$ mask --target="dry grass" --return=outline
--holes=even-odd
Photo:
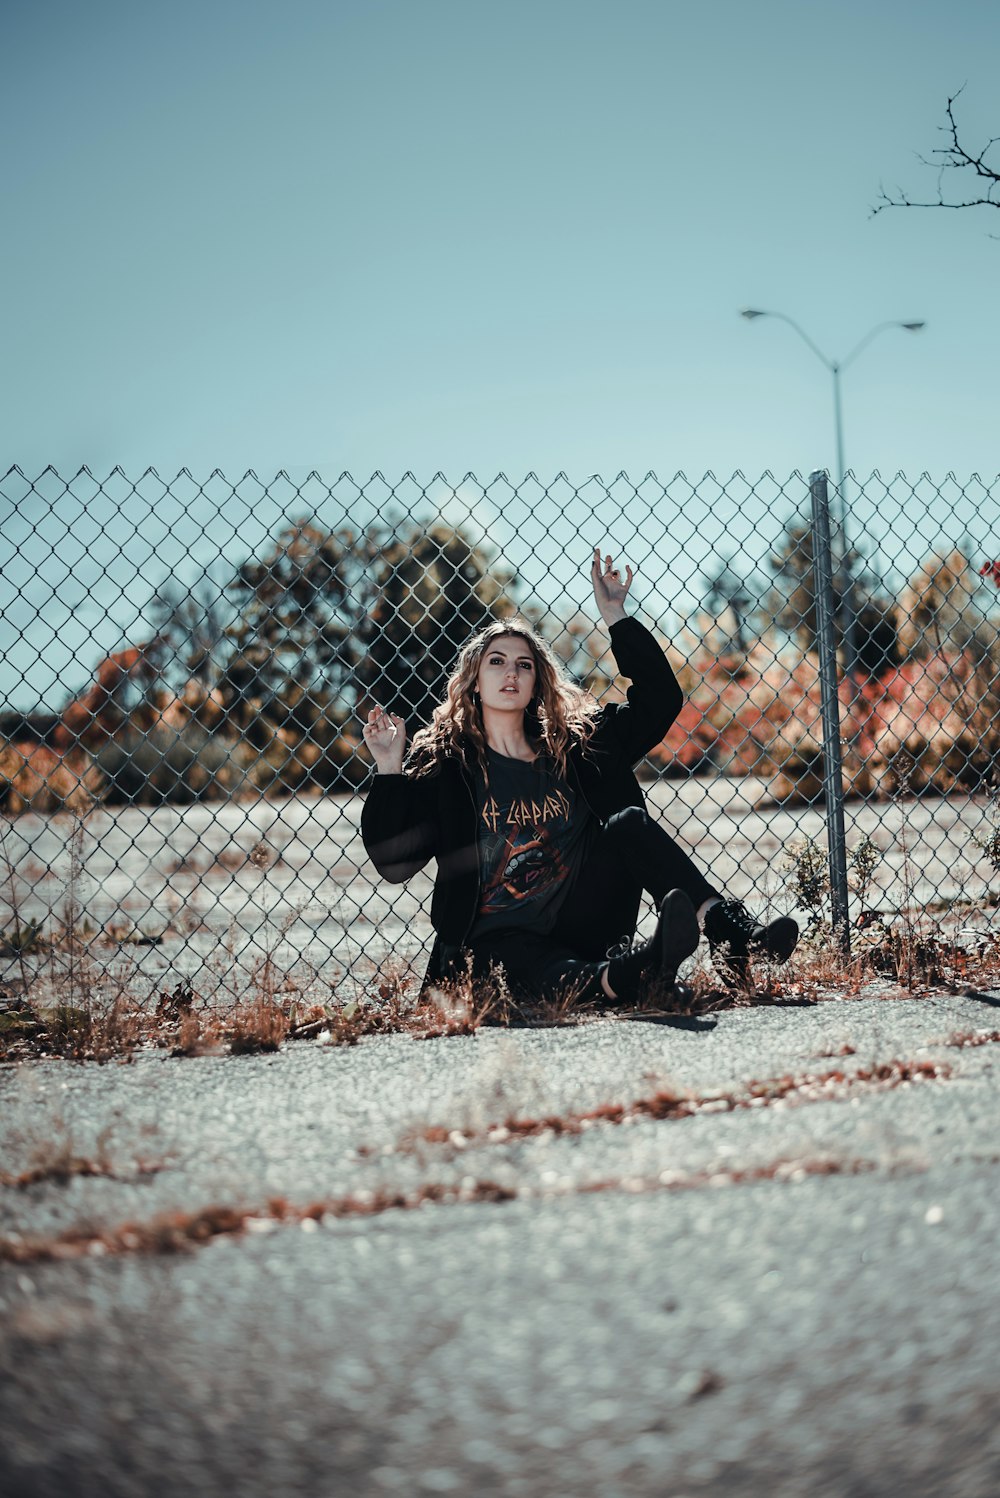
[[[108,1061],[117,1058],[130,1058],[139,1043],[143,1030],[141,1008],[131,1002],[121,990],[117,990],[102,1001],[88,994],[82,1005],[58,1005],[46,1014],[49,1036],[57,1053],[74,1060]]]
[[[435,1124],[405,1138],[401,1147],[410,1148],[414,1143],[445,1144],[460,1148],[476,1143],[506,1143],[512,1140],[557,1135],[580,1135],[598,1125],[619,1125],[642,1119],[658,1121],[686,1119],[704,1113],[726,1113],[780,1104],[844,1100],[868,1090],[885,1091],[916,1082],[948,1079],[952,1074],[950,1066],[932,1061],[893,1060],[847,1072],[841,1069],[749,1081],[741,1089],[715,1089],[701,1093],[667,1086],[627,1104],[606,1103],[585,1111],[537,1117],[509,1117],[480,1131]]]
[[[410,966],[392,959],[373,971],[366,983],[352,983],[351,998],[331,989],[323,1002],[302,1002],[298,988],[266,952],[247,973],[231,944],[223,948],[218,959],[219,978],[209,995],[197,993],[185,977],[143,1001],[131,997],[129,990],[137,985],[134,967],[127,966],[111,977],[93,959],[88,942],[71,923],[46,950],[51,960],[42,974],[27,978],[22,995],[0,993],[0,1062],[47,1056],[73,1060],[128,1059],[138,1047],[167,1048],[178,1058],[226,1054],[244,1056],[277,1051],[287,1040],[318,1040],[330,1045],[355,1045],[370,1035],[403,1034],[419,1039],[472,1034],[483,1022],[504,1023],[503,996],[495,985],[483,993],[467,976],[423,994]]]
[[[18,966],[19,980],[0,991],[0,1061],[45,1055],[77,1060],[127,1059],[139,1046],[166,1047],[178,1056],[249,1055],[276,1051],[288,1040],[318,1040],[325,1044],[351,1046],[373,1036],[402,1033],[418,1039],[470,1035],[483,1026],[553,1026],[586,1022],[599,1013],[623,1013],[633,1018],[682,1010],[692,1018],[753,1005],[801,1005],[857,996],[900,997],[934,989],[961,992],[1000,984],[1000,940],[983,921],[981,934],[959,923],[979,920],[979,910],[915,910],[906,856],[903,883],[912,898],[899,911],[867,911],[852,935],[852,956],[845,958],[827,917],[828,883],[822,851],[808,844],[792,848],[788,865],[791,887],[807,916],[805,933],[791,962],[777,968],[755,960],[747,984],[727,982],[704,956],[689,967],[687,996],[649,991],[640,1006],[615,1010],[569,989],[557,997],[528,1004],[514,999],[500,970],[478,979],[469,967],[454,980],[422,991],[411,964],[391,958],[324,991],[316,975],[294,980],[277,965],[275,954],[295,913],[291,913],[272,944],[248,971],[234,924],[208,961],[207,992],[197,995],[183,977],[154,995],[139,996],[138,964],[131,952],[161,939],[123,924],[99,932],[88,924],[85,905],[87,816],[84,810],[73,818],[65,899],[54,928],[47,933],[26,918],[19,903],[21,882],[6,857],[6,901],[14,917],[0,948]],[[869,891],[879,851],[868,840],[851,854],[855,892],[862,901]],[[261,841],[247,853],[232,848],[221,861],[264,869],[273,861],[272,851]],[[112,967],[102,960],[99,945],[113,942],[120,960]]]
[[[113,1149],[114,1123],[108,1124],[94,1137],[82,1142],[60,1111],[52,1115],[37,1116],[31,1112],[27,1127],[9,1127],[5,1134],[5,1152],[8,1163],[12,1156],[19,1156],[23,1163],[20,1169],[0,1170],[0,1186],[21,1190],[44,1184],[65,1185],[79,1177],[98,1177],[130,1183],[168,1168],[169,1161],[161,1157],[152,1158],[146,1154],[133,1154],[134,1146],[129,1147],[129,1160],[123,1163],[120,1157],[123,1151]],[[139,1131],[144,1134],[156,1133],[155,1128],[147,1126]]]
[[[512,1201],[619,1191],[631,1194],[747,1185],[766,1182],[796,1184],[812,1176],[854,1175],[877,1170],[875,1161],[818,1154],[813,1157],[784,1157],[760,1166],[739,1168],[723,1165],[694,1171],[666,1170],[653,1177],[630,1177],[578,1184],[559,1184],[538,1189],[510,1187],[491,1180],[466,1179],[456,1185],[430,1182],[408,1190],[380,1188],[298,1206],[279,1196],[262,1207],[248,1208],[217,1204],[195,1211],[162,1213],[146,1221],[129,1221],[113,1227],[72,1229],[48,1237],[21,1235],[0,1238],[0,1263],[32,1264],[111,1255],[189,1252],[219,1237],[271,1230],[280,1225],[295,1225],[315,1231],[325,1222],[428,1207],[479,1203],[500,1204]]]
[[[230,1018],[228,1029],[231,1055],[246,1055],[277,1051],[287,1036],[289,1029],[289,1013],[266,996],[258,995],[239,1007]]]
[[[1000,1043],[1000,1031],[990,1031],[986,1032],[954,1032],[942,1043],[951,1048],[973,1048],[989,1044]]]
[[[171,1052],[174,1057],[195,1057],[224,1054],[225,1040],[222,1026],[215,1017],[205,1013],[192,1010],[180,1015]]]
[[[163,1161],[138,1160],[133,1169],[125,1173],[114,1167],[103,1155],[97,1158],[61,1151],[51,1158],[38,1160],[24,1170],[16,1173],[0,1172],[0,1185],[22,1189],[42,1183],[66,1184],[76,1177],[99,1177],[119,1181],[129,1181],[158,1173],[167,1167]]]
[[[56,939],[45,939],[46,966],[0,994],[0,1061],[47,1056],[75,1060],[127,1059],[140,1047],[168,1047],[176,1056],[251,1055],[277,1051],[288,1040],[315,1040],[334,1046],[353,1046],[370,1037],[397,1033],[423,1040],[472,1034],[484,1026],[553,1026],[591,1022],[596,1013],[655,1016],[678,1007],[672,995],[649,993],[642,1005],[618,1011],[582,1003],[573,991],[531,1005],[514,1001],[499,972],[477,982],[468,970],[454,981],[423,991],[410,965],[390,958],[363,980],[352,980],[350,998],[340,988],[303,1002],[298,989],[267,954],[247,973],[228,949],[219,956],[226,980],[210,996],[197,994],[185,978],[145,1000],[135,997],[135,966],[124,960],[112,974],[101,966],[81,925],[65,921]],[[948,935],[941,923],[925,915],[918,920],[872,920],[853,934],[853,955],[846,961],[829,931],[818,927],[804,939],[790,962],[778,968],[755,962],[748,986],[725,985],[707,959],[696,962],[688,976],[690,1000],[683,1013],[698,1018],[741,1007],[799,1005],[863,996],[906,997],[933,990],[969,993],[1000,984],[1000,939],[987,932],[973,939]]]

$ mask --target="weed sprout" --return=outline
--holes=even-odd
[[[819,931],[826,922],[825,906],[830,887],[828,859],[824,850],[813,839],[806,838],[789,845],[783,865],[790,876],[789,882],[797,908],[807,911],[807,934],[811,935]]]
[[[1000,875],[1000,791],[994,787],[990,799],[991,823],[988,834],[985,838],[973,837],[973,841],[989,861],[995,873]]]
[[[865,834],[860,841],[849,853],[849,865],[855,887],[862,907],[866,906],[874,875],[882,859],[882,852],[869,834]]]

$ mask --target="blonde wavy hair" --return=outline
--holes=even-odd
[[[470,746],[481,768],[486,771],[486,741],[476,687],[482,659],[496,639],[509,636],[524,640],[532,656],[536,670],[534,694],[525,714],[525,734],[552,758],[561,776],[566,774],[568,752],[572,744],[585,744],[593,732],[599,705],[591,695],[566,679],[550,647],[526,620],[517,617],[493,621],[464,645],[449,679],[445,700],[435,708],[430,723],[415,734],[406,766],[416,777],[430,772],[446,759],[465,757]]]

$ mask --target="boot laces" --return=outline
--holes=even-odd
[[[639,944],[633,936],[624,935],[620,940],[609,947],[606,952],[606,959],[611,960],[629,956]]]
[[[732,901],[725,904],[724,908],[726,916],[733,926],[737,927],[742,933],[748,936],[754,935],[758,928],[758,923],[753,917],[742,902]]]

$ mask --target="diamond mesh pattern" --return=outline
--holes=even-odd
[[[370,766],[360,738],[360,716],[374,699],[418,727],[439,698],[460,645],[489,618],[521,609],[545,632],[570,673],[604,699],[623,695],[588,589],[589,550],[597,543],[637,569],[633,608],[663,639],[686,692],[681,718],[643,768],[651,806],[719,884],[754,904],[792,908],[796,885],[782,865],[797,839],[823,843],[822,740],[808,484],[804,478],[600,479],[433,479],[275,478],[141,474],[28,475],[13,467],[0,480],[2,527],[0,786],[3,837],[2,916],[8,960],[25,930],[85,932],[92,958],[109,970],[126,958],[155,984],[214,973],[270,955],[279,968],[334,982],[363,955],[419,958],[428,941],[429,874],[402,888],[381,885],[366,862],[357,827]],[[994,870],[983,848],[991,823],[1000,703],[996,487],[878,476],[851,481],[834,542],[848,851],[870,836],[882,854],[867,903],[987,901]]]

